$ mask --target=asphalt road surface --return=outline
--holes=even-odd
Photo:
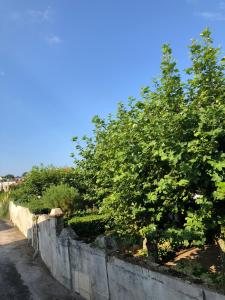
[[[9,222],[0,219],[0,300],[52,300],[58,300],[81,299],[74,296],[53,278],[42,261],[39,257],[33,259],[34,250],[28,245],[27,239],[15,228],[11,226]]]

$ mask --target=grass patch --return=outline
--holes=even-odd
[[[7,218],[9,209],[9,204],[10,200],[9,198],[9,194],[5,192],[1,192],[0,195],[0,217],[5,218]]]

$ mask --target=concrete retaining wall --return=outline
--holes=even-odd
[[[28,209],[10,203],[10,218],[15,225],[22,231],[25,236],[31,239],[33,247],[38,250],[43,260],[55,278],[66,287],[81,295],[86,299],[107,300],[145,300],[143,299],[155,300],[225,300],[225,296],[211,291],[202,286],[193,284],[168,275],[126,262],[111,255],[107,255],[105,251],[84,243],[75,239],[74,233],[68,228],[63,228],[62,223],[62,219],[43,215],[36,216],[30,213]]]
[[[25,235],[25,237],[29,239],[29,240],[32,239],[32,233],[33,221],[34,215],[30,212],[28,208],[26,208],[19,206],[15,206],[11,201],[9,205],[10,218],[13,223],[14,224],[18,227],[21,232]]]

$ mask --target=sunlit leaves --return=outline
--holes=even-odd
[[[83,187],[84,197],[89,204],[97,203],[102,211],[110,217],[112,227],[120,234],[140,234],[144,236],[149,236],[153,239],[166,238],[178,244],[191,241],[196,244],[203,244],[209,232],[215,234],[221,231],[220,224],[225,224],[225,214],[219,203],[224,199],[225,165],[224,153],[225,149],[225,79],[224,72],[225,66],[219,58],[220,49],[214,47],[210,31],[206,28],[202,33],[200,42],[193,40],[190,48],[191,65],[186,71],[187,80],[183,83],[169,44],[164,45],[162,51],[161,76],[155,82],[153,87],[143,87],[141,91],[141,99],[130,98],[127,106],[120,102],[115,118],[111,115],[104,120],[97,116],[92,119],[95,126],[93,139],[85,139],[86,144],[77,144],[80,160],[76,160],[76,170]]]

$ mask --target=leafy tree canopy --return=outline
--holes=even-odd
[[[82,142],[74,138],[77,153],[75,173],[82,189],[85,201],[90,204],[97,204],[102,212],[107,215],[113,228],[121,235],[138,233],[149,239],[153,251],[157,257],[157,243],[168,238],[175,245],[188,244],[204,244],[206,240],[221,235],[225,224],[225,117],[225,90],[224,59],[220,60],[220,48],[214,47],[210,31],[206,28],[201,34],[201,41],[193,40],[190,46],[191,65],[185,72],[187,79],[182,80],[170,47],[167,43],[162,49],[161,76],[154,83],[153,87],[146,87],[142,89],[140,99],[130,99],[127,107],[120,102],[115,118],[110,115],[107,119],[102,119],[96,116],[92,119],[95,126],[93,138],[84,137]]]

